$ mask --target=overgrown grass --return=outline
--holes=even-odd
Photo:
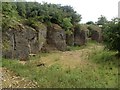
[[[118,68],[118,65],[120,58],[119,58],[116,56],[117,52],[105,50],[99,50],[101,51],[94,50],[96,51],[93,51],[92,55],[90,57],[93,62],[100,64],[103,66],[107,66],[111,67],[115,66],[114,67]]]
[[[86,62],[91,62],[91,66],[86,64],[85,68],[78,67],[74,68],[65,68],[61,65],[56,63],[50,66],[37,66],[40,62],[40,57],[38,56],[31,58],[29,61],[27,61],[25,65],[21,64],[18,60],[13,60],[3,59],[2,64],[2,66],[7,68],[15,72],[17,76],[18,75],[24,77],[25,77],[28,79],[37,81],[38,84],[40,88],[51,88],[49,87],[56,88],[114,88],[118,87],[118,72],[117,61],[120,60],[120,59],[115,56],[116,52],[109,51],[101,49],[99,50],[94,50],[91,52],[89,60]],[[43,54],[43,56],[47,57],[47,56],[51,54],[52,53],[46,53],[48,54]],[[59,58],[56,59],[52,61],[56,61],[55,62],[59,60]],[[89,45],[92,44],[94,43],[89,43]],[[87,47],[88,46],[84,47],[87,48]],[[35,60],[31,60],[31,59],[33,59]]]
[[[95,50],[94,50],[92,54],[90,56],[90,60],[95,63],[99,66],[98,68],[102,71],[103,71],[104,74],[108,75],[109,80],[109,84],[111,81],[111,86],[113,82],[114,80],[117,81],[113,83],[116,83],[116,85],[119,84],[117,85],[119,86],[115,86],[120,88],[119,81],[119,73],[118,75],[119,71],[119,67],[120,63],[119,64],[120,59],[117,55],[117,52],[113,51],[110,51],[106,49],[102,49],[104,50],[97,50],[99,51]]]
[[[71,88],[103,88],[112,88],[117,87],[118,80],[117,75],[117,70],[114,66],[111,70],[109,66],[105,67],[100,66],[95,68],[90,67],[83,69],[79,68],[71,69],[70,68],[64,69],[59,65],[55,64],[49,67],[38,67],[35,65],[31,63],[27,63],[26,65],[23,65],[19,63],[16,61],[7,60],[3,60],[3,66],[8,68],[17,73],[15,74],[24,77],[26,77],[28,79],[37,81],[39,87],[44,88],[48,87],[47,88],[51,87],[56,88],[66,88],[64,87]]]

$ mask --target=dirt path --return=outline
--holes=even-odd
[[[90,55],[91,55],[91,53],[95,50],[99,51],[99,50],[103,49],[103,46],[101,45],[93,45],[95,44],[92,45],[87,47],[83,49],[72,51],[59,52],[50,54],[48,56],[42,57],[41,56],[41,60],[40,58],[41,62],[46,64],[46,66],[50,66],[57,63],[57,64],[61,64],[63,66],[71,67],[72,68],[81,67],[85,68],[86,65],[93,65],[94,67],[94,63],[92,63],[88,60]]]
[[[2,71],[2,80],[1,78],[2,82],[2,88],[32,88],[37,87],[37,84],[34,82],[23,78],[16,75],[16,74],[9,70],[5,68],[0,68]]]

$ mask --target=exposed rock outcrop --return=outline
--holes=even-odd
[[[74,46],[74,33],[70,34],[66,34],[66,42],[68,46]]]
[[[17,58],[21,60],[28,60],[29,56],[30,53],[32,53],[36,54],[40,51],[42,46],[46,39],[46,31],[47,31],[46,27],[43,28],[36,31],[36,30],[32,28],[27,26],[23,26],[22,24],[17,24],[19,25],[15,28],[10,28],[4,32],[2,36],[4,37],[2,37],[3,43],[3,50],[2,48],[3,57],[10,58]]]
[[[88,25],[88,28],[91,34],[90,36],[92,40],[94,40],[98,42],[101,42],[102,41],[102,37],[101,28],[97,27],[99,26],[94,25],[90,25],[89,27]]]
[[[77,46],[85,45],[87,41],[88,33],[88,31],[89,31],[90,36],[92,40],[96,40],[97,42],[101,42],[102,39],[101,30],[99,27],[95,26],[89,26],[89,30],[87,28],[87,26],[83,25],[79,25],[79,24],[75,26],[74,30],[72,30],[72,32],[65,33],[65,30],[60,27],[60,26],[56,24],[52,24],[46,28],[46,26],[40,23],[39,27],[35,28],[35,29],[29,26],[18,23],[17,25],[13,27],[9,27],[8,30],[4,31],[3,30],[2,40],[3,42],[2,47],[2,53],[3,57],[8,58],[17,59],[15,58],[22,60],[27,60],[29,59],[29,55],[35,55],[39,53],[40,51],[44,52],[48,52],[52,50],[57,50],[64,51],[67,49],[67,45],[70,46],[79,45]]]
[[[78,45],[79,46],[84,45],[87,41],[87,28],[82,27],[84,26],[77,25],[76,27],[75,25],[74,32],[74,45]]]
[[[65,51],[67,46],[66,43],[66,39],[65,32],[60,26],[56,24],[51,24],[53,25],[46,27],[48,28],[47,35],[47,44],[48,44],[52,47],[54,47],[58,49],[58,50]]]
[[[22,25],[18,25],[20,26],[17,26],[17,30],[14,28],[10,28],[4,33],[3,33],[2,37],[3,35],[3,57],[10,58],[18,58],[23,60],[24,58],[25,60],[28,59],[29,53],[29,48],[27,44],[28,42],[26,38],[26,33],[25,35],[26,32],[25,27],[22,26]]]

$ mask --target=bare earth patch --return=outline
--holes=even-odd
[[[46,64],[46,66],[50,66],[57,63],[58,64],[62,65],[64,67],[68,67],[72,68],[81,67],[79,68],[83,67],[84,68],[89,65],[93,65],[91,66],[94,67],[96,66],[95,63],[93,63],[88,60],[90,55],[93,50],[97,50],[101,49],[99,50],[103,49],[103,46],[99,45],[94,45],[92,46],[91,46],[87,48],[79,50],[72,51],[60,52],[55,53],[57,52],[47,55],[49,56],[43,57],[41,57],[40,61]]]
[[[33,88],[37,87],[37,83],[26,79],[16,75],[15,73],[5,68],[1,68],[0,69],[2,69],[2,79],[1,77],[2,81],[2,88]]]

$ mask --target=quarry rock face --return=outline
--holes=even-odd
[[[74,45],[81,46],[81,45],[85,45],[85,44],[87,41],[87,31],[82,29],[80,26],[76,26],[78,27],[75,27],[74,32]]]
[[[87,41],[87,32],[83,30],[81,30],[80,35],[80,45],[85,45]]]
[[[29,48],[27,44],[28,44],[28,43],[25,33],[25,28],[24,27],[20,25],[21,26],[17,26],[20,27],[16,30],[15,28],[9,28],[6,33],[3,34],[3,48],[4,46],[3,51],[3,57],[10,58],[15,59],[13,58],[18,58],[23,60],[24,59],[28,59],[29,53]],[[7,46],[5,46],[6,43]]]
[[[66,39],[65,32],[60,26],[56,24],[51,24],[53,25],[46,27],[48,28],[47,35],[47,44],[49,44],[49,45],[54,47],[58,49],[58,50],[65,51],[67,46],[66,45]]]
[[[101,42],[102,40],[102,35],[101,28],[97,27],[99,26],[92,25],[88,27],[90,28],[89,29],[91,33],[91,39],[97,41],[97,42]]]
[[[101,32],[96,31],[92,31],[91,38],[93,40],[98,41],[96,42],[101,42],[102,41],[102,37]]]
[[[39,37],[36,35],[38,35],[38,31],[37,33],[36,30],[32,28],[26,26],[24,31],[26,31],[24,33],[26,37],[27,41],[27,45],[29,49],[29,53],[31,54],[32,53],[36,54],[35,53],[39,52],[39,41],[38,43]]]
[[[47,32],[47,27],[43,25],[43,28],[39,29],[38,35],[39,39],[39,50],[40,52],[43,46],[46,42]]]
[[[68,46],[74,46],[74,34],[69,34],[71,35],[67,34],[66,37],[66,42]]]
[[[3,57],[7,58],[23,60],[28,60],[30,55],[34,54],[35,55],[42,51],[45,52],[51,51],[52,50],[56,50],[65,51],[67,49],[67,45],[70,46],[79,45],[77,46],[85,45],[87,41],[87,37],[88,31],[87,27],[83,25],[79,25],[74,28],[75,29],[71,31],[73,32],[69,34],[66,34],[64,29],[62,29],[59,25],[55,24],[52,24],[46,27],[46,26],[42,24],[41,23],[40,28],[35,29],[29,26],[25,25],[19,23],[16,27],[9,27],[8,30],[3,31],[2,34],[2,53]],[[92,40],[96,40],[97,42],[101,42],[102,38],[101,31],[101,29],[95,26],[90,26],[89,29],[90,34],[89,35]]]
[[[69,46],[74,46],[74,29],[71,29],[69,33],[66,33],[66,44]]]
[[[28,43],[30,54],[36,54],[40,52],[43,45],[46,41],[47,28],[44,26],[44,27],[39,29],[39,30],[36,31],[36,30],[32,28],[30,30],[30,27],[27,27],[27,31],[28,30],[26,34],[27,35]]]
[[[44,29],[45,31],[39,30],[40,31],[36,31],[36,30],[32,28],[27,26],[23,26],[22,24],[19,24],[16,29],[14,28],[10,28],[5,32],[3,32],[2,39],[3,43],[3,47],[2,52],[3,57],[8,58],[16,59],[15,58],[22,60],[28,60],[29,56],[29,54],[33,53],[36,54],[39,52],[42,46],[46,39],[45,40],[46,35],[46,30],[47,31],[45,27]]]

